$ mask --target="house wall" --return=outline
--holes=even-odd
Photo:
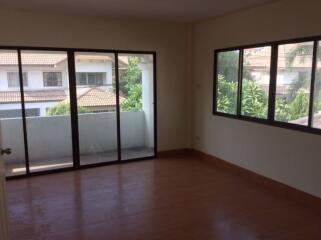
[[[76,72],[84,72],[88,73],[93,72],[105,72],[106,74],[106,81],[107,85],[112,85],[113,76],[112,73],[112,62],[108,61],[109,62],[94,62],[83,61],[79,62],[76,62],[75,66]]]
[[[320,172],[321,166],[321,136],[254,123],[221,117],[212,115],[213,81],[213,50],[221,48],[286,39],[317,35],[321,35],[320,23],[321,19],[321,2],[317,0],[282,0],[222,17],[194,24],[193,33],[193,102],[191,110],[193,114],[193,144],[194,148],[270,178],[314,195],[321,197],[321,176]]]
[[[43,89],[47,90],[56,88],[58,87],[44,87],[43,76],[43,72],[62,72],[62,86],[57,88],[68,88],[69,86],[68,69],[65,67],[56,67],[54,68],[42,66],[35,67],[27,66],[23,66],[22,71],[27,73],[28,82],[28,86],[24,87],[25,90],[36,90]],[[112,85],[112,63],[110,62],[98,63],[100,62],[77,62],[76,67],[76,72],[106,72],[106,80],[107,84]],[[7,72],[18,72],[17,66],[11,66],[1,67],[0,65],[0,91],[9,90],[19,90],[19,88],[8,87],[8,81]]]
[[[187,75],[185,66],[187,62],[187,25],[181,24],[147,21],[128,21],[108,20],[100,18],[58,15],[45,13],[25,12],[16,12],[0,10],[0,26],[1,32],[0,45],[13,45],[55,47],[90,48],[103,49],[142,50],[157,51],[157,99],[158,107],[157,111],[158,121],[158,149],[161,151],[173,149],[186,148],[188,145],[189,128],[187,126],[189,119],[187,116],[187,85],[186,83]]]
[[[27,86],[23,89],[28,90],[35,90],[44,89],[46,90],[55,88],[57,87],[44,87],[43,76],[43,72],[62,72],[62,87],[68,87],[68,80],[67,69],[63,68],[59,68],[42,67],[44,66],[39,67],[35,67],[23,66],[22,71],[27,73],[28,82],[28,86]],[[8,87],[8,80],[7,73],[10,72],[16,72],[18,71],[17,67],[14,66],[10,67],[6,66],[8,67],[1,67],[0,70],[0,91],[11,90],[19,91],[20,89],[21,88],[16,88]]]

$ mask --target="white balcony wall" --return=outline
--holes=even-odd
[[[56,116],[54,117],[33,117],[27,118],[28,128],[28,141],[31,146],[29,148],[29,155],[32,161],[54,159],[71,156],[72,151],[71,140],[70,116]],[[89,154],[93,152],[107,152],[116,149],[116,113],[105,113],[83,114],[79,116],[80,133],[84,136],[80,136],[80,144],[81,154]],[[122,147],[125,148],[145,147],[145,124],[143,112],[121,112],[123,122],[121,135],[123,136]],[[12,134],[17,131],[22,131],[21,119],[5,119],[0,120],[1,140],[4,147],[12,148],[12,154],[4,157],[7,163],[20,162],[24,160],[24,150],[23,141],[16,138],[17,134]]]
[[[37,102],[33,103],[25,103],[25,108],[28,109],[32,109],[36,108],[40,109],[40,116],[46,116],[47,108],[49,108],[54,106],[59,103],[57,102]],[[0,110],[21,110],[21,103],[13,103],[11,104],[0,104]]]

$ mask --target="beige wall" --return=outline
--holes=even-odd
[[[183,25],[164,23],[118,21],[72,16],[48,15],[35,13],[19,12],[12,12],[0,11],[0,45],[13,45],[34,46],[57,47],[92,48],[138,50],[153,50],[157,51],[157,83],[158,105],[158,146],[160,151],[179,148],[185,148],[187,143],[187,122],[185,121],[187,114],[187,89],[186,82],[187,74],[185,70],[187,62],[186,58],[187,54],[187,27]]]
[[[268,177],[315,195],[321,197],[321,136],[306,133],[220,117],[212,116],[213,58],[213,50],[219,48],[306,36],[321,35],[321,16],[320,12],[321,6],[321,0],[283,0],[267,5],[211,20],[198,23],[194,25],[193,40],[193,66],[193,107],[192,105],[194,131],[193,136],[193,144],[195,148]]]

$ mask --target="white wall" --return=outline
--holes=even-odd
[[[187,111],[187,86],[186,82],[187,76],[186,70],[187,58],[187,26],[183,24],[154,22],[152,21],[124,21],[110,20],[90,17],[57,15],[45,13],[25,12],[13,12],[4,10],[0,12],[0,26],[1,32],[0,45],[13,45],[55,47],[88,48],[135,50],[149,50],[157,52],[157,92],[158,110],[157,114],[158,118],[158,149],[161,151],[173,149],[185,148],[188,144]]]
[[[31,117],[27,118],[27,125],[29,148],[29,157],[31,160],[57,158],[71,156],[72,152],[71,143],[71,136],[70,117],[66,116],[57,116],[53,117]],[[80,154],[86,154],[100,152],[104,152],[117,149],[117,140],[116,113],[103,113],[85,114],[79,115],[79,134]],[[145,147],[145,125],[143,112],[121,112],[121,126],[122,148]],[[0,139],[4,147],[12,148],[12,154],[4,157],[5,161],[16,162],[21,162],[24,158],[24,148],[22,134],[22,124],[21,119],[0,119],[1,131]]]
[[[221,48],[308,36],[321,35],[320,25],[321,21],[321,0],[283,0],[211,20],[201,22],[194,25],[193,36],[193,101],[192,109],[193,115],[193,145],[197,149],[273,179],[314,195],[321,197],[321,136],[290,130],[216,116],[212,116],[213,62],[213,50]]]

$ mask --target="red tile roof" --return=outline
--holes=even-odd
[[[90,107],[99,106],[116,106],[116,94],[109,90],[104,90],[97,88],[91,88],[85,87],[87,88],[77,88],[77,102],[78,106]],[[69,101],[69,95],[68,90],[36,90],[34,91],[25,91],[24,97],[26,103],[39,102],[52,102]],[[5,103],[20,103],[21,100],[19,91],[8,91],[4,92],[0,91],[0,103],[4,104]],[[120,96],[120,104],[126,99]]]

